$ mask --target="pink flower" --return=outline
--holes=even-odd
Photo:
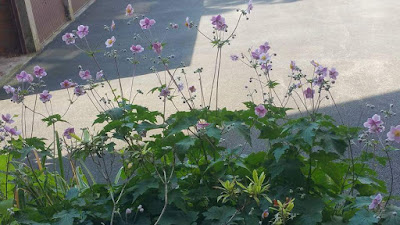
[[[50,95],[49,92],[46,90],[44,90],[41,94],[40,92],[39,99],[44,103],[49,102],[52,97],[51,93]]]
[[[110,27],[111,31],[114,31],[116,27],[116,25],[114,21],[113,19]]]
[[[64,131],[63,136],[64,136],[68,139],[71,139],[71,134],[75,134],[74,129],[75,128],[68,128]]]
[[[82,80],[88,80],[92,78],[92,77],[89,70],[83,71],[82,69],[79,73],[79,77],[80,76]]]
[[[2,114],[2,120],[7,123],[9,124],[14,123],[14,120],[12,119],[13,117],[9,114],[5,114],[7,115]]]
[[[249,15],[252,9],[253,11],[253,1],[251,0],[249,0],[248,5],[246,11]]]
[[[329,70],[329,77],[334,80],[336,80],[338,75],[340,74],[336,71],[336,69],[335,68],[331,68],[331,70]]]
[[[175,24],[172,24],[170,25],[172,29],[178,29],[179,27],[179,25],[174,23]]]
[[[266,117],[265,116],[268,111],[267,110],[264,106],[265,105],[260,104],[256,107],[255,108],[255,114],[260,118]]]
[[[315,91],[313,89],[309,88],[307,88],[303,93],[306,98],[313,98],[314,97],[314,93]]]
[[[103,76],[103,70],[100,70],[100,71],[96,73],[96,80],[100,80]]]
[[[153,19],[150,19],[146,17],[144,19],[140,20],[140,22],[139,23],[142,29],[149,29],[157,22]]]
[[[3,86],[3,88],[7,94],[14,93],[15,92],[15,88],[9,85],[5,85],[7,86]]]
[[[77,29],[77,30],[76,34],[80,37],[78,38],[82,38],[80,39],[84,38],[87,34],[88,36],[89,31],[89,27],[88,26],[80,25],[79,25]]]
[[[190,88],[189,86],[189,91],[192,93],[194,93],[196,90],[195,86],[191,86]]]
[[[75,42],[76,36],[72,33],[66,33],[62,36],[62,40],[68,45],[73,44],[75,44]]]
[[[60,83],[61,88],[67,89],[66,88],[74,87],[75,85],[75,83],[74,83],[69,80],[64,80],[64,81]]]
[[[164,88],[160,91],[160,95],[158,96],[162,97],[160,96],[165,97],[166,97],[170,95],[170,92],[168,88],[166,88],[168,87]]]
[[[399,125],[395,127],[391,126],[391,128],[389,132],[387,134],[387,139],[390,141],[394,141],[398,143],[400,143],[400,125]]]
[[[40,79],[46,76],[47,76],[47,74],[44,68],[43,68],[39,66],[35,66],[34,69],[34,73],[36,77]]]
[[[220,15],[216,15],[218,16],[214,16],[211,18],[212,24],[216,30],[224,30],[228,27],[225,22],[225,18]]]
[[[84,89],[84,87],[80,85],[79,85],[75,87],[74,90],[74,94],[77,96],[81,96],[85,94],[86,92]]]
[[[189,21],[189,17],[186,17],[185,24],[185,26],[189,28],[189,29],[193,27],[193,23]]]
[[[236,61],[240,58],[236,55],[231,55],[230,57],[232,61]]]
[[[160,54],[163,48],[162,44],[160,42],[156,42],[152,44],[152,47],[155,53],[156,52],[158,54]]]
[[[210,124],[203,120],[200,120],[196,125],[197,129],[199,130],[204,129],[208,126],[210,125]]]
[[[382,201],[382,199],[383,199],[381,194],[377,194],[374,198],[369,206],[369,207],[370,210],[374,209],[380,205]]]
[[[21,131],[16,130],[16,128],[12,128],[7,126],[4,126],[4,128],[7,132],[13,136],[17,136],[21,134]]]
[[[144,51],[144,48],[140,45],[132,45],[130,49],[133,53],[140,53]]]
[[[31,83],[33,80],[34,79],[32,75],[25,72],[26,71],[21,71],[21,73],[16,75],[16,79],[20,82],[27,82]]]
[[[265,209],[261,216],[262,219],[264,219],[268,217],[269,216],[269,212],[267,208],[266,211]]]
[[[376,133],[383,132],[384,128],[383,125],[383,121],[381,121],[381,117],[378,115],[376,114],[371,117],[373,118],[368,118],[367,120],[364,124],[363,123],[364,127],[368,128],[370,133]]]
[[[113,36],[109,39],[107,39],[105,43],[106,47],[107,48],[108,48],[112,47],[116,40],[117,39]]]
[[[128,16],[132,16],[134,12],[134,10],[131,4],[128,4],[125,11],[126,11],[126,14],[124,15]]]

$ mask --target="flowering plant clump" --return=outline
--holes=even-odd
[[[188,17],[181,20],[189,32],[196,31],[209,41],[216,53],[216,64],[208,68],[199,68],[193,71],[199,83],[190,83],[184,64],[177,68],[170,68],[173,55],[165,56],[165,42],[168,32],[181,28],[175,23],[165,24],[168,28],[163,39],[152,38],[151,30],[159,28],[163,23],[144,16],[139,20],[131,4],[126,6],[125,15],[141,34],[134,34],[134,43],[121,43],[115,45],[117,35],[106,38],[98,51],[85,38],[90,34],[88,25],[80,25],[76,31],[66,33],[61,37],[65,44],[87,53],[96,68],[90,71],[79,66],[73,78],[58,82],[68,100],[67,109],[62,111],[55,107],[52,94],[46,86],[44,78],[54,76],[39,66],[19,73],[15,76],[19,84],[16,88],[8,85],[2,87],[14,103],[21,105],[21,116],[2,112],[0,123],[0,220],[2,224],[154,224],[158,225],[205,224],[262,224],[266,225],[297,224],[399,224],[397,214],[400,210],[394,203],[393,188],[394,178],[390,153],[399,150],[395,147],[400,141],[400,124],[384,131],[388,123],[377,113],[366,119],[363,129],[337,124],[332,117],[320,113],[321,102],[333,100],[332,89],[340,77],[336,69],[311,61],[312,74],[306,74],[294,60],[288,64],[289,85],[284,96],[279,96],[275,90],[281,86],[273,79],[271,45],[267,42],[245,52],[228,56],[222,55],[222,48],[234,42],[237,27],[255,8],[251,0],[243,10],[238,10],[239,15],[235,25],[220,15],[211,16],[209,24],[213,29],[211,36],[200,31],[197,24]],[[242,63],[245,68],[254,73],[245,87],[249,101],[244,103],[244,109],[234,111],[220,107],[219,82],[223,75],[222,62],[227,59],[231,63]],[[136,97],[144,94],[142,90],[133,91],[136,68],[142,60],[152,60],[157,66],[150,68],[160,84],[148,92],[163,106],[163,111],[154,111],[136,104]],[[74,102],[84,100],[96,108],[97,116],[92,124],[100,127],[96,132],[69,123],[64,116],[74,109]],[[131,88],[123,90],[118,60],[132,64]],[[103,64],[99,64],[98,57],[112,58],[111,63],[116,70],[118,86],[113,88]],[[377,173],[369,165],[376,162],[390,169],[391,180],[388,184],[376,178]],[[36,122],[42,122],[52,128],[53,139],[49,140],[34,136]],[[262,150],[249,153],[255,138],[266,140]],[[204,87],[202,74],[211,72],[213,76],[211,87]],[[289,103],[294,105],[300,116],[296,118],[287,117]],[[117,31],[116,22],[112,21],[104,29],[110,32]],[[232,147],[228,138],[233,137],[242,143]],[[396,115],[391,108],[383,113],[385,118]],[[172,105],[177,111],[167,115],[166,105]],[[35,97],[33,104],[26,101],[27,94]],[[131,57],[125,58],[118,53],[128,51]],[[101,88],[109,90],[103,95],[97,90]],[[359,155],[353,153],[356,148],[362,149]],[[162,79],[158,67],[166,74]],[[38,104],[43,104],[44,112],[39,110]]]

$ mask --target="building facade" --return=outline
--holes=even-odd
[[[0,0],[0,55],[5,56],[11,56],[35,52],[43,48],[47,41],[53,37],[57,32],[61,28],[83,10],[83,7],[94,0]]]

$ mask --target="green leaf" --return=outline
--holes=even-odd
[[[183,161],[186,155],[187,150],[192,146],[194,145],[197,139],[189,136],[186,137],[175,144],[176,150],[176,152],[180,160]]]
[[[75,218],[79,218],[80,216],[79,212],[78,212],[75,210],[67,210],[69,211],[64,210],[60,212],[54,215],[53,214],[53,218],[60,219],[54,224],[59,225],[73,225],[74,223]]]
[[[290,148],[289,145],[285,145],[283,146],[278,148],[274,150],[273,151],[276,162],[278,162],[283,154],[286,153],[284,152]]]
[[[114,182],[114,184],[118,185],[116,184],[118,184],[120,179],[124,179],[123,180],[127,178],[125,172],[123,165],[119,170],[117,174],[116,175]]]
[[[219,225],[220,224],[226,224],[231,217],[236,213],[236,209],[232,207],[226,206],[219,207],[215,206],[212,206],[208,211],[203,213],[203,217],[204,215],[206,220],[217,221]],[[235,219],[236,218],[232,219],[230,224],[234,224],[233,222],[237,220],[237,218]]]
[[[378,222],[378,217],[377,219],[373,212],[368,210],[364,208],[360,209],[362,210],[357,211],[355,215],[350,219],[348,225],[371,225]]]
[[[161,225],[189,225],[194,224],[198,217],[198,212],[192,212],[194,211],[187,212],[185,213],[179,210],[177,210],[167,209],[165,213],[161,219],[159,223]]]
[[[62,151],[62,147],[60,141],[58,132],[56,130],[55,134],[56,138],[56,145],[58,156],[58,160],[60,173],[62,178],[65,179],[64,169],[63,160]]]
[[[57,114],[53,114],[55,115],[52,115],[48,117],[42,119],[42,121],[47,122],[47,126],[50,126],[56,123],[57,122],[68,122],[64,120],[63,121],[61,115]]]
[[[309,225],[313,225],[317,224],[322,221],[322,211],[324,207],[324,203],[321,199],[317,198],[308,198],[304,199],[296,199],[295,203],[294,212],[299,213],[301,214],[294,219],[294,224],[302,225],[306,224]]]

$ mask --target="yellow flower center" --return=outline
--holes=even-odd
[[[396,137],[400,137],[400,130],[395,130],[394,133],[395,138]]]
[[[261,58],[262,60],[266,60],[267,58],[264,54]]]
[[[112,39],[109,39],[108,42],[108,44],[112,44],[113,43]]]

